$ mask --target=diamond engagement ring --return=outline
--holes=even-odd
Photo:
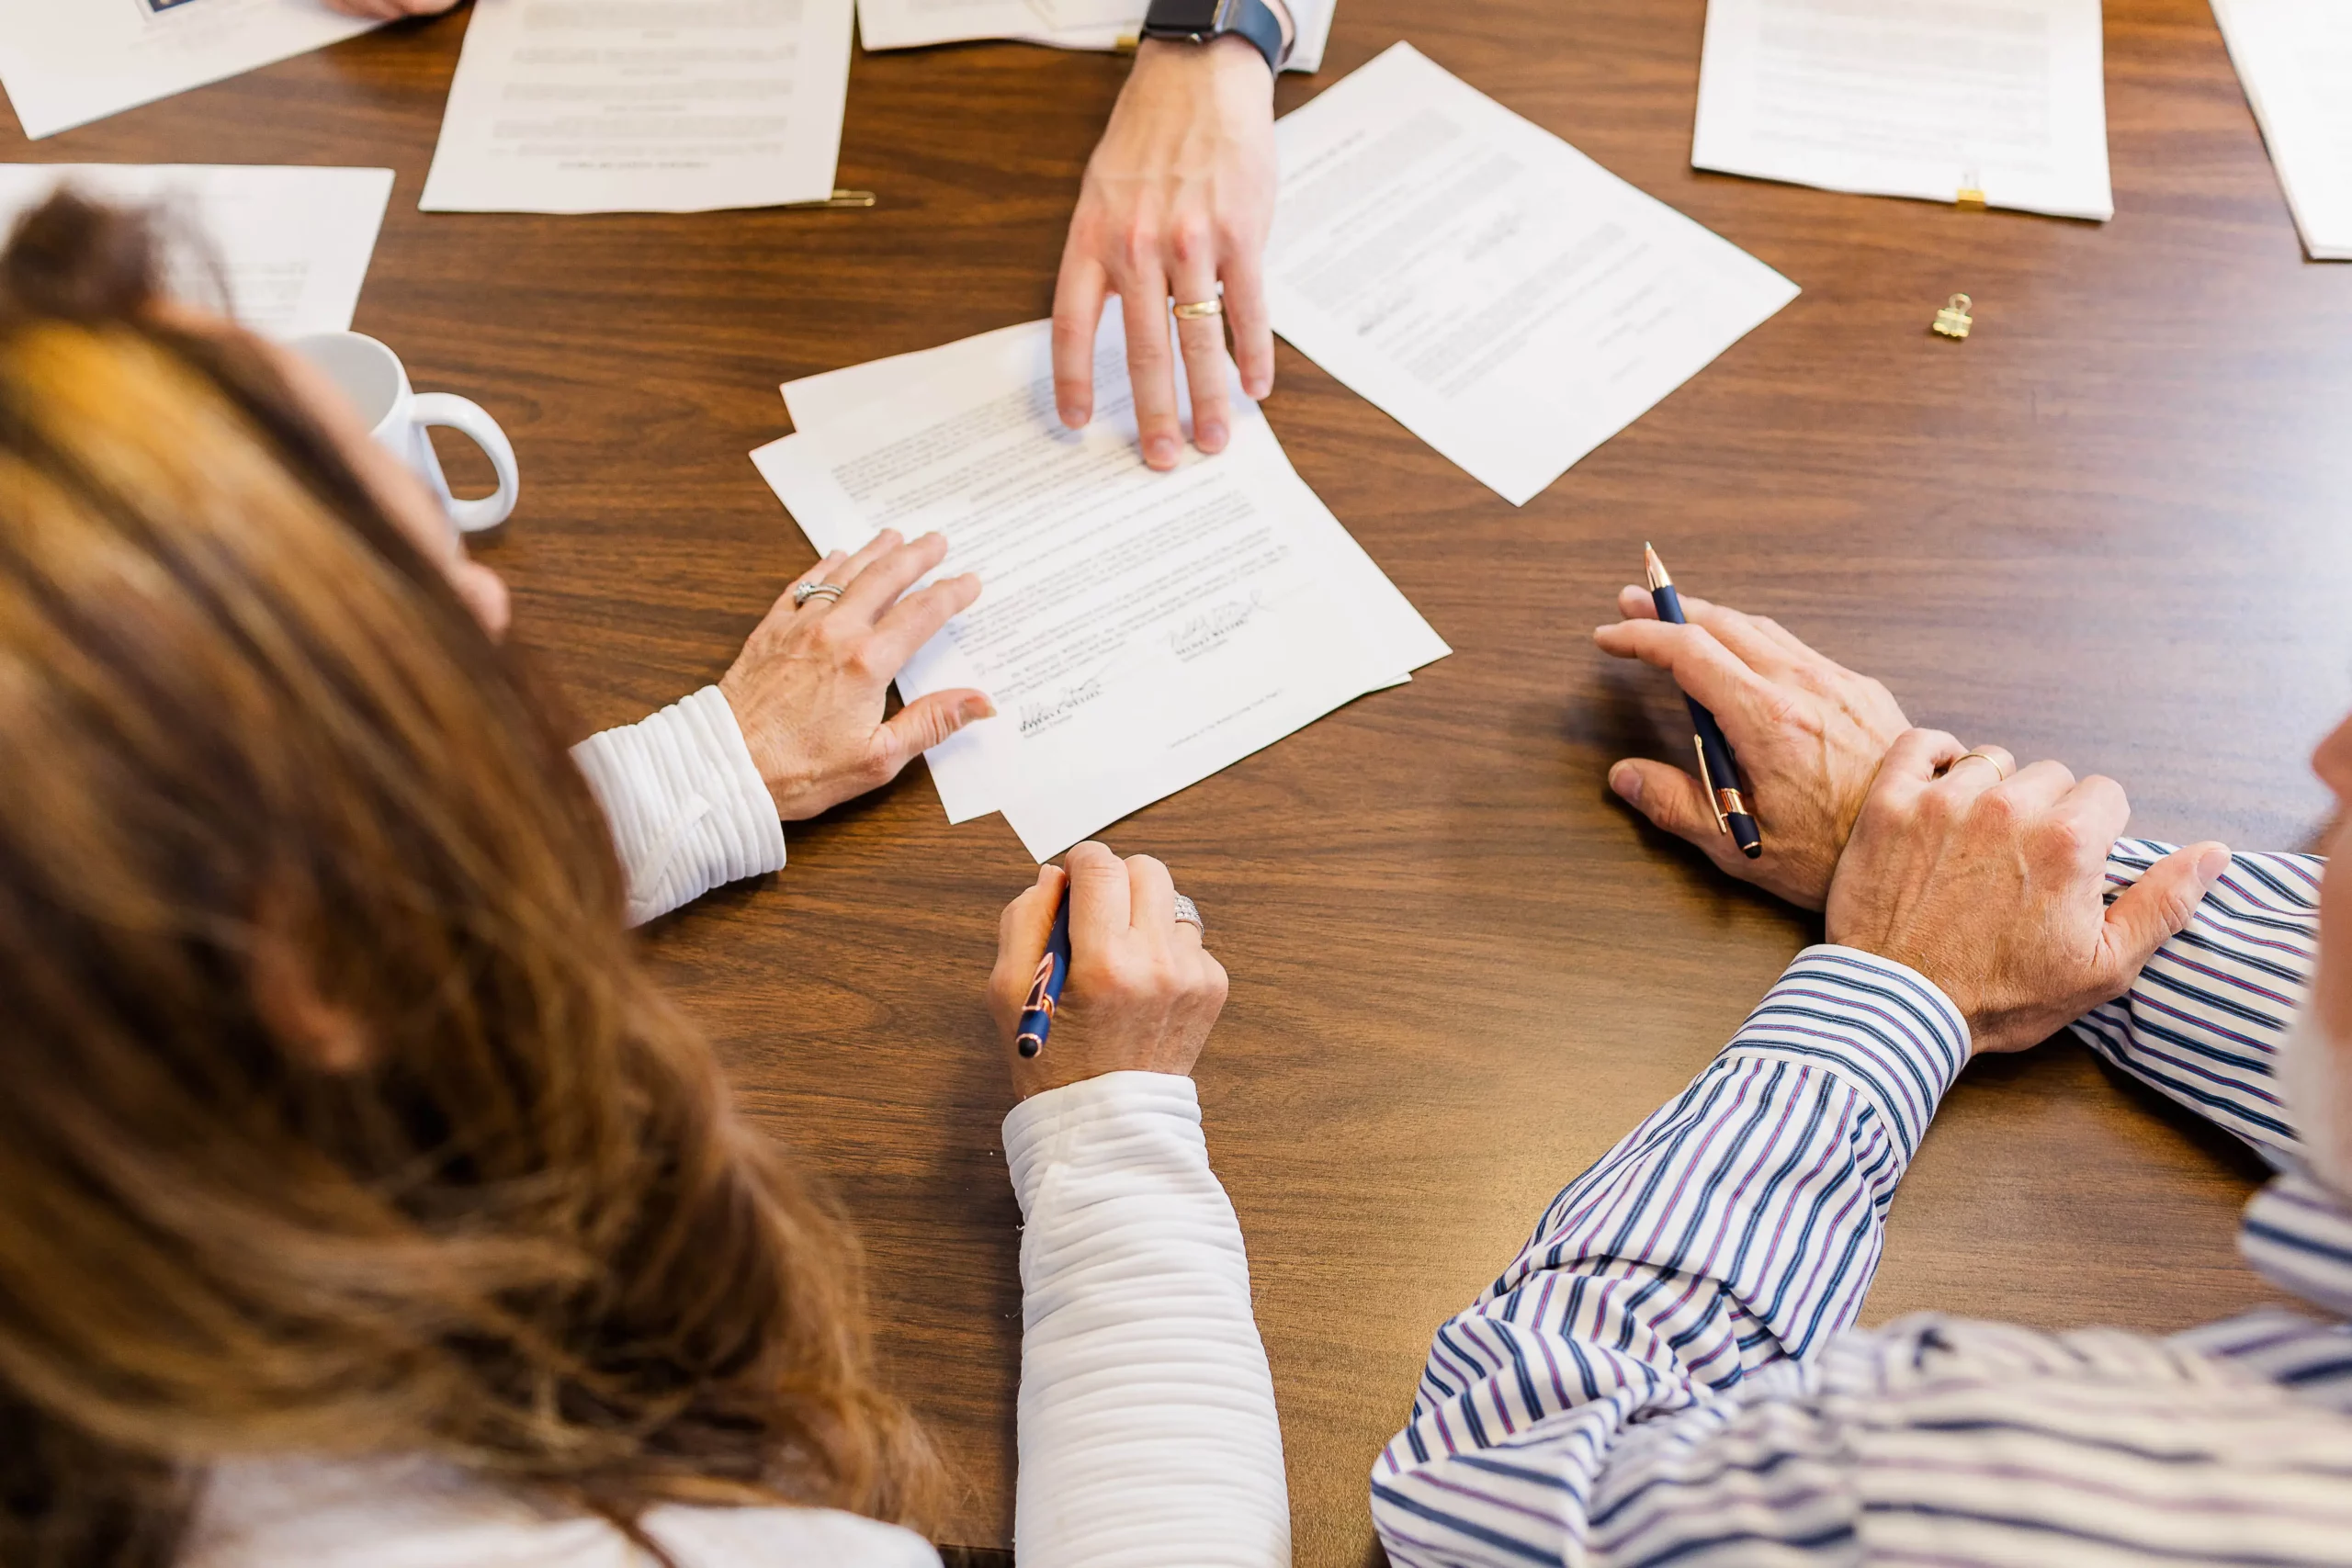
[[[800,584],[793,590],[792,600],[796,608],[802,607],[812,599],[822,598],[830,602],[838,602],[845,590],[840,585],[822,581]]]
[[[1204,933],[1205,928],[1197,908],[1191,898],[1178,893],[1174,897],[1174,919],[1177,923],[1189,923]]]

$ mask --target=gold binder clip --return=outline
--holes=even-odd
[[[1962,210],[1980,211],[1985,210],[1987,204],[1984,193],[1980,187],[1962,187],[1957,194],[1956,206]]]
[[[1141,39],[1139,32],[1125,32],[1119,34],[1114,42],[1115,52],[1125,54],[1134,54],[1138,51]]]
[[[1947,304],[1938,311],[1933,323],[1933,332],[1955,340],[1967,339],[1973,327],[1973,299],[1966,293],[1955,293]]]
[[[789,208],[804,209],[869,209],[876,206],[877,198],[875,192],[840,188],[835,188],[829,198],[781,204]]]

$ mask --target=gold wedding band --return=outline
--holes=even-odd
[[[1180,320],[1195,320],[1220,317],[1225,310],[1221,298],[1212,298],[1206,300],[1192,303],[1178,303],[1173,305],[1173,315]]]
[[[2009,775],[2008,770],[1996,758],[1979,750],[1971,750],[1947,766],[1945,771],[1947,778],[1963,762],[1973,760],[1984,762],[1994,767],[1996,774],[1996,782],[2005,782]]]

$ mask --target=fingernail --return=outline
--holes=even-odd
[[[1642,783],[1639,772],[1629,762],[1621,761],[1609,771],[1608,783],[1614,793],[1630,804],[1638,804],[1641,795]]]
[[[1082,428],[1088,422],[1086,410],[1076,404],[1066,403],[1059,406],[1058,413],[1062,422],[1067,427],[1074,429]]]
[[[966,700],[961,707],[961,716],[966,723],[976,722],[996,716],[997,711],[990,701],[986,696],[977,696]]]
[[[1172,439],[1159,435],[1148,441],[1146,446],[1147,460],[1155,467],[1162,467],[1173,464],[1176,458],[1176,445]]]
[[[1250,381],[1244,389],[1254,400],[1263,400],[1271,395],[1272,384],[1271,378],[1261,378]]]
[[[2233,858],[2230,851],[2224,846],[2215,846],[2201,855],[2197,863],[2197,871],[2200,880],[2210,886],[2217,883],[2229,868]]]
[[[1222,449],[1227,438],[1227,429],[1222,423],[1211,422],[1201,428],[1200,434],[1200,445],[1204,451],[1215,452]]]

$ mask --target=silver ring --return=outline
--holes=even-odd
[[[1205,926],[1193,901],[1188,897],[1179,893],[1174,896],[1174,920],[1178,923],[1190,923],[1204,934]]]
[[[822,598],[830,602],[838,602],[845,591],[841,585],[822,581],[800,584],[793,590],[792,598],[795,608],[802,607],[812,599]]]

